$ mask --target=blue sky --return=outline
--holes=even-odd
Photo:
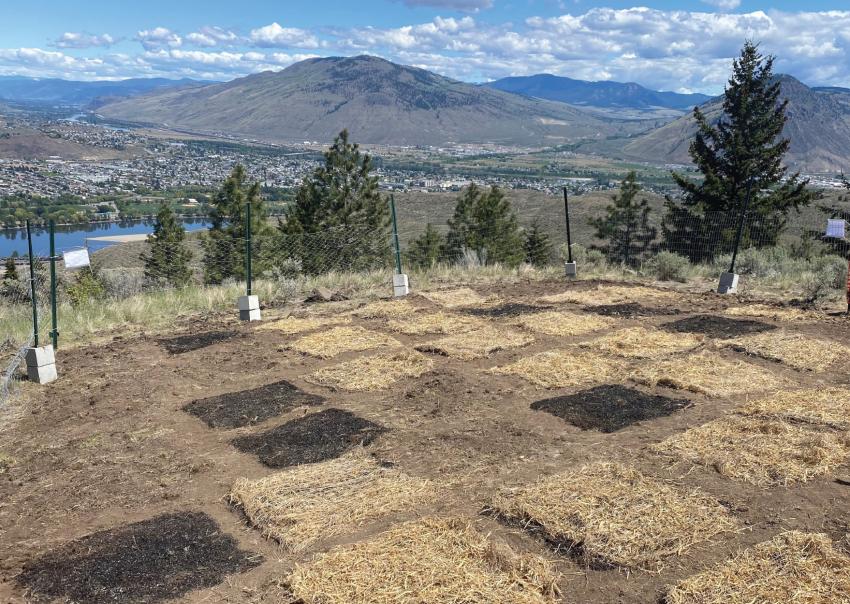
[[[89,79],[162,76],[228,79],[267,69],[282,69],[296,61],[313,56],[373,54],[468,81],[481,81],[506,76],[545,72],[591,80],[635,81],[657,89],[715,93],[722,89],[734,53],[747,37],[761,41],[765,50],[778,55],[778,68],[811,84],[850,86],[850,9],[844,0],[810,0],[804,4],[788,0],[657,0],[643,3],[621,0],[304,0],[219,1],[144,0],[140,2],[44,0],[0,5],[0,74]]]

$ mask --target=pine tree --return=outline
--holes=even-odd
[[[18,281],[19,277],[14,259],[13,257],[8,257],[5,262],[5,270],[3,280],[5,282]]]
[[[641,190],[635,171],[630,171],[621,183],[619,192],[613,196],[613,204],[606,207],[606,216],[589,220],[590,225],[596,229],[596,237],[606,243],[601,249],[610,262],[623,264],[629,266],[636,266],[650,250],[658,230],[649,224],[650,207],[646,199],[636,200]]]
[[[167,203],[162,203],[156,217],[153,233],[147,237],[148,250],[142,253],[140,257],[144,264],[146,278],[156,282],[165,282],[175,286],[183,286],[188,284],[192,276],[189,265],[192,255],[185,242],[186,234],[184,227],[178,222],[173,211]]]
[[[350,142],[347,130],[343,130],[324,154],[324,163],[305,179],[279,227],[283,235],[284,255],[300,257],[305,272],[316,273],[337,267],[353,270],[362,270],[386,265],[391,259],[390,234],[390,212],[388,200],[379,193],[378,176],[372,174],[372,157],[360,151],[358,144]]]
[[[526,232],[524,245],[525,255],[525,261],[535,267],[541,267],[545,266],[550,262],[552,255],[552,246],[549,235],[543,231],[539,221],[535,220]]]
[[[761,55],[757,45],[748,40],[733,65],[733,72],[726,86],[723,101],[723,114],[715,125],[697,106],[692,113],[699,129],[688,150],[692,160],[703,176],[703,180],[691,180],[675,171],[672,176],[682,191],[681,203],[668,199],[664,228],[665,247],[686,255],[697,261],[711,258],[718,253],[728,252],[734,244],[736,221],[730,217],[738,217],[745,202],[748,186],[751,186],[751,198],[744,235],[746,245],[773,246],[785,226],[788,212],[810,203],[815,194],[807,190],[808,180],[800,178],[799,173],[788,175],[782,162],[791,142],[781,136],[786,120],[787,100],[780,102],[781,87],[773,72],[774,57]]]
[[[431,223],[427,223],[424,233],[419,237],[411,242],[407,255],[407,260],[410,265],[416,268],[432,268],[439,262],[442,249],[444,245],[444,238]]]

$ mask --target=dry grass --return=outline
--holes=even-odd
[[[324,359],[331,358],[344,352],[361,351],[387,346],[400,346],[400,342],[385,334],[365,329],[358,326],[342,326],[305,336],[289,344],[288,348],[305,354]]]
[[[438,312],[417,314],[401,319],[393,319],[388,322],[388,328],[393,331],[411,335],[438,334],[454,334],[466,332],[479,328],[485,325],[483,321],[470,317],[466,317],[440,311]]]
[[[486,326],[472,331],[447,336],[443,338],[415,346],[416,350],[435,353],[463,360],[470,360],[487,357],[496,352],[502,350],[521,347],[530,344],[535,339],[528,335]]]
[[[801,334],[784,331],[773,331],[738,337],[722,341],[721,345],[728,347],[770,360],[778,361],[796,369],[823,372],[850,355],[850,348],[833,341],[819,339]]]
[[[351,391],[372,391],[386,388],[403,378],[416,378],[433,369],[434,361],[421,353],[404,350],[396,350],[359,358],[333,366],[320,369],[306,378],[309,382],[324,386]]]
[[[611,463],[593,463],[574,472],[547,477],[528,487],[505,491],[494,499],[491,506],[496,513],[510,521],[541,530],[551,544],[573,550],[573,554],[580,554],[590,566],[609,566],[658,571],[667,557],[680,554],[697,543],[704,542],[723,532],[735,530],[738,524],[717,501],[697,491],[686,492],[673,487],[663,481],[645,476],[633,468]]]
[[[334,550],[315,559],[309,566],[298,566],[288,580],[295,598],[307,604],[544,604],[556,601],[558,576],[550,562],[530,554],[518,554],[505,545],[496,545],[464,520],[428,518],[399,526],[370,540]]]
[[[625,371],[623,363],[589,352],[575,348],[548,351],[524,358],[510,365],[494,368],[492,372],[503,375],[517,375],[539,386],[546,388],[559,388],[579,386],[592,383],[606,382],[615,379]]]
[[[713,468],[722,475],[760,486],[783,485],[806,482],[816,477],[830,474],[834,468],[846,462],[850,451],[850,435],[843,433],[837,434],[812,431],[777,420],[741,417],[733,415],[718,419],[669,438],[651,448],[657,452],[678,457],[697,464]]]
[[[434,495],[434,489],[428,481],[408,476],[395,469],[384,467],[363,451],[359,450],[336,460],[302,466],[257,480],[239,479],[231,490],[230,501],[244,511],[249,520],[267,536],[293,552],[301,551],[319,541],[343,534],[349,534],[365,524],[400,513]]]
[[[815,313],[795,308],[787,308],[772,306],[764,304],[750,304],[748,305],[732,307],[725,310],[724,314],[735,316],[754,317],[767,318],[779,321],[817,321],[818,317]]]
[[[650,386],[661,385],[719,397],[776,389],[787,385],[787,381],[780,378],[768,371],[742,361],[730,361],[707,351],[703,351],[682,357],[674,358],[636,369],[632,377],[639,382]]]
[[[460,288],[458,289],[433,291],[427,292],[422,292],[421,295],[433,302],[448,308],[459,308],[477,306],[493,300],[483,297],[472,289],[468,288]]]
[[[306,317],[304,318],[294,317],[285,318],[261,324],[256,327],[257,330],[266,330],[279,332],[285,335],[290,335],[310,331],[328,326],[349,323],[350,317]]]
[[[670,354],[694,349],[703,343],[704,338],[698,335],[683,333],[673,333],[656,329],[648,329],[641,327],[634,327],[619,330],[591,341],[579,344],[582,348],[587,348],[599,353],[638,359],[650,359],[662,357]]]
[[[682,299],[681,295],[674,292],[639,286],[630,287],[624,286],[600,286],[596,288],[564,292],[560,294],[550,295],[540,298],[540,302],[553,304],[566,303],[571,303],[594,306],[624,303],[637,301],[646,302],[670,302]]]
[[[547,311],[521,316],[511,323],[542,334],[562,337],[575,336],[610,327],[616,324],[615,320],[609,318],[574,312]]]
[[[384,300],[370,303],[358,309],[354,310],[351,314],[360,318],[367,319],[394,319],[407,317],[420,310],[407,300],[401,300]]]
[[[850,432],[850,388],[828,387],[778,392],[768,397],[748,402],[735,410],[742,415],[784,420],[790,422],[817,425]]]
[[[684,580],[670,590],[665,600],[667,604],[759,604],[777,603],[800,604],[850,604],[850,558],[835,549],[830,539],[824,534],[792,531],[784,533],[743,552],[715,568]]]

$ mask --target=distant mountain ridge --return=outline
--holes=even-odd
[[[33,78],[14,76],[0,76],[0,99],[8,101],[50,103],[83,107],[93,104],[97,105],[108,99],[131,97],[159,90],[207,85],[211,82],[188,79],[142,78],[108,81],[75,81],[52,78]]]

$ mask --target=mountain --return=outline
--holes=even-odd
[[[130,97],[158,90],[192,87],[210,83],[188,79],[173,80],[162,78],[144,78],[113,81],[73,81],[49,78],[45,79],[14,76],[1,76],[0,81],[0,99],[17,102],[35,102],[77,106],[81,107],[99,103],[108,98],[119,98]]]
[[[544,99],[577,105],[606,109],[628,109],[641,110],[668,109],[684,111],[708,101],[711,97],[701,94],[687,94],[653,91],[635,83],[623,83],[608,81],[592,82],[545,74],[523,77],[508,77],[484,84],[489,87],[530,97]]]
[[[329,141],[344,128],[350,129],[353,139],[364,143],[406,145],[438,145],[450,142],[552,145],[588,138],[623,135],[647,129],[646,123],[604,118],[564,104],[530,98],[456,81],[418,68],[399,65],[373,56],[310,58],[278,72],[264,72],[225,83],[183,90],[169,90],[108,104],[99,111],[108,118],[180,128],[204,133],[224,133],[274,142]]]
[[[825,89],[810,88],[789,75],[778,76],[781,87],[781,97],[789,101],[787,113],[788,118],[783,135],[791,140],[790,149],[785,162],[790,168],[807,172],[837,172],[850,170],[850,90],[837,88]],[[642,160],[685,164],[690,163],[688,148],[696,132],[696,124],[692,116],[688,115],[635,138],[630,142],[620,147],[620,154],[625,157]],[[722,100],[716,99],[700,107],[709,119],[716,121],[722,113]]]

